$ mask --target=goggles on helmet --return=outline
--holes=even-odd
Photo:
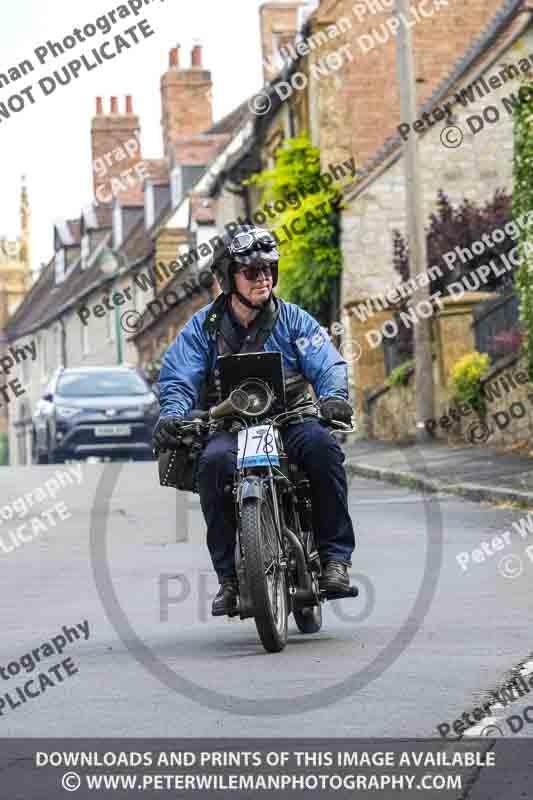
[[[255,230],[241,232],[237,234],[232,240],[229,246],[229,253],[233,256],[246,255],[254,251],[262,251],[265,253],[270,253],[276,249],[277,245],[276,239],[269,231],[262,229],[253,229]]]

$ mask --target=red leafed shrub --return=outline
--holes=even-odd
[[[437,209],[430,217],[427,232],[427,268],[437,266],[443,274],[433,279],[428,289],[430,295],[440,292],[445,296],[449,284],[458,281],[494,259],[499,271],[503,272],[504,266],[500,255],[509,253],[517,244],[517,237],[506,232],[500,243],[492,240],[492,231],[501,230],[512,220],[512,197],[501,190],[496,191],[494,197],[483,206],[477,206],[466,198],[455,208],[441,189],[438,194]],[[393,263],[403,282],[410,279],[409,250],[406,239],[398,230],[393,230]],[[498,278],[491,273],[486,283],[480,283],[478,291],[503,291],[513,283],[513,272],[506,272]],[[396,313],[399,328],[398,347],[407,356],[412,354],[413,329],[405,326]],[[473,242],[482,242],[483,251],[476,255],[472,250]],[[405,311],[409,303],[408,299],[402,301],[401,311]],[[472,275],[471,286],[475,288],[476,280]],[[463,249],[462,258],[456,247]],[[481,246],[475,245],[478,252]]]

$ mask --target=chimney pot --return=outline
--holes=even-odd
[[[113,114],[117,114],[118,112],[118,98],[116,97],[111,97],[111,113]]]
[[[170,50],[170,67],[179,68],[179,45]]]
[[[132,114],[133,112],[133,105],[132,96],[130,95],[126,95],[126,113],[128,114]]]
[[[103,98],[101,97],[97,97],[96,100],[96,115],[103,114]]]
[[[202,67],[202,46],[199,44],[195,44],[192,50],[191,59],[191,63],[192,67]]]

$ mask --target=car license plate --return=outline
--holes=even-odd
[[[95,427],[95,437],[118,436],[131,436],[131,426],[127,425],[117,425],[113,426],[109,425],[110,426],[101,426]]]
[[[256,426],[238,432],[238,468],[258,466],[272,464],[279,465],[279,457],[272,426],[268,425]]]

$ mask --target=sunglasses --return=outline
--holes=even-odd
[[[272,268],[267,265],[259,267],[255,266],[249,266],[242,269],[238,271],[238,274],[242,274],[248,281],[252,282],[256,282],[262,272],[266,278],[270,278],[272,275]]]

